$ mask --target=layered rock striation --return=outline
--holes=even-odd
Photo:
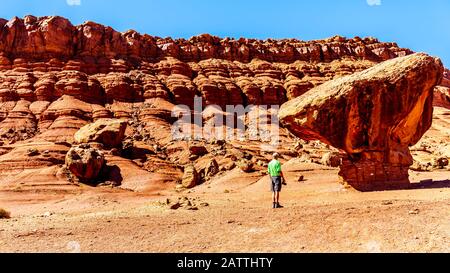
[[[338,36],[325,40],[307,42],[293,39],[279,40],[267,40],[218,38],[207,34],[194,37],[189,40],[153,37],[132,31],[121,33],[99,24],[88,22],[74,27],[67,19],[60,17],[41,17],[27,16],[22,19],[16,17],[8,21],[0,19],[0,101],[4,102],[22,99],[30,101],[53,101],[66,94],[90,103],[138,102],[157,97],[168,99],[175,103],[192,104],[194,95],[201,95],[207,104],[279,104],[304,92],[312,87],[335,77],[362,70],[378,62],[412,53],[409,49],[401,49],[394,43],[381,43],[372,38],[362,38],[347,39]]]
[[[23,19],[15,17],[10,20],[0,19],[0,51],[6,55],[14,58],[13,64],[23,64],[24,70],[27,66],[20,59],[40,61],[49,61],[55,58],[63,61],[66,67],[86,71],[89,75],[93,72],[99,73],[103,69],[114,69],[118,71],[122,69],[139,68],[145,62],[154,62],[168,56],[179,59],[184,62],[197,62],[211,58],[247,63],[255,59],[271,62],[292,63],[296,61],[321,62],[329,62],[347,56],[379,61],[410,53],[410,50],[398,48],[395,43],[381,43],[373,38],[355,38],[350,40],[337,36],[326,40],[306,42],[294,39],[275,40],[271,39],[266,40],[221,38],[205,34],[187,39],[178,39],[154,37],[149,35],[143,35],[131,30],[121,33],[111,28],[92,22],[87,22],[78,26],[73,26],[69,20],[57,16],[41,17],[27,16]],[[36,64],[34,67],[46,68],[49,64],[57,65],[55,60],[49,63]],[[123,60],[123,63],[113,61],[111,60]],[[4,66],[9,64],[4,62]]]

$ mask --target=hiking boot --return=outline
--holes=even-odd
[[[276,203],[276,208],[283,208],[285,207],[279,204],[281,203]]]
[[[274,201],[273,206],[274,209],[277,208],[277,203],[275,202]]]

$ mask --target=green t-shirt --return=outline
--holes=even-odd
[[[281,176],[281,163],[277,160],[272,160],[268,165],[268,171],[269,175],[273,177],[280,176]]]

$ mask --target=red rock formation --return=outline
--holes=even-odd
[[[361,72],[345,77],[330,81],[288,102],[281,107],[279,116],[282,123],[295,134],[304,139],[319,140],[349,153],[349,160],[344,160],[340,174],[350,185],[360,190],[372,190],[394,188],[408,184],[408,170],[413,161],[408,147],[417,143],[431,125],[433,108],[432,101],[434,87],[441,82],[443,70],[440,60],[419,53],[387,61]]]
[[[102,118],[137,119],[144,124],[126,130],[127,137],[145,133],[155,145],[165,146],[170,144],[171,109],[177,104],[192,106],[195,94],[202,97],[204,106],[214,104],[221,106],[243,104],[280,104],[301,95],[310,89],[332,79],[358,72],[387,59],[411,54],[411,50],[399,48],[395,43],[382,43],[372,38],[358,38],[348,39],[337,36],[326,40],[302,41],[294,39],[269,40],[219,38],[206,34],[187,39],[178,39],[154,37],[132,31],[122,33],[91,21],[75,27],[66,19],[59,17],[41,17],[27,16],[22,19],[16,17],[8,21],[0,18],[0,142],[3,142],[2,154],[10,151],[17,145],[46,142],[74,142],[74,133],[87,124]],[[190,160],[183,155],[168,153],[166,157],[151,160],[165,162],[159,172],[168,174],[181,172],[175,166]],[[16,159],[5,153],[0,160],[5,167]],[[134,172],[138,167],[124,159],[121,163]],[[166,175],[176,181],[176,176]],[[21,161],[27,155],[20,154]]]
[[[132,31],[121,33],[99,24],[88,22],[75,27],[66,19],[59,17],[41,17],[27,16],[23,19],[15,17],[9,21],[2,20],[0,31],[0,71],[15,71],[3,75],[0,97],[5,101],[21,98],[29,100],[54,100],[64,94],[71,95],[88,102],[102,103],[116,101],[135,102],[154,97],[172,98],[174,102],[191,105],[194,94],[202,95],[207,103],[222,105],[244,102],[253,103],[279,104],[337,75],[342,75],[341,70],[350,73],[366,68],[376,62],[412,53],[406,49],[399,49],[395,43],[380,43],[374,38],[361,39],[357,37],[353,39],[335,37],[325,40],[306,42],[293,39],[281,40],[223,39],[205,34],[187,40],[153,37]],[[350,57],[355,60],[368,60],[362,67],[346,66],[335,70],[331,64],[319,67],[310,63],[328,63]]]
[[[78,179],[82,181],[91,182],[96,180],[100,175],[105,163],[105,157],[101,151],[89,146],[89,144],[84,144],[77,146],[73,146],[67,153],[65,159],[65,163],[70,172]]]

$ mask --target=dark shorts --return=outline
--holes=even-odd
[[[282,180],[280,176],[276,176],[278,177],[271,177],[271,191],[274,192],[280,192],[282,188]]]

